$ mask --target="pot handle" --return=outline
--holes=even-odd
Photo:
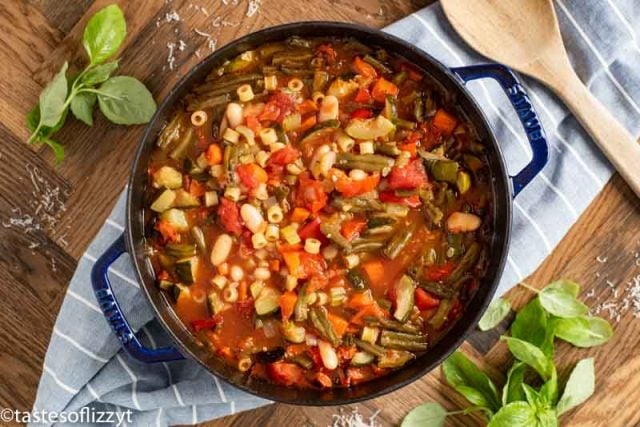
[[[132,358],[144,363],[151,363],[172,361],[184,359],[183,355],[174,347],[166,347],[154,349],[147,348],[142,344],[125,318],[113,292],[108,276],[108,271],[111,264],[127,251],[123,233],[115,241],[96,261],[92,269],[91,278],[93,289],[101,310],[123,347]]]
[[[511,175],[513,197],[517,196],[522,189],[531,182],[534,177],[543,169],[548,159],[548,145],[543,127],[538,115],[533,106],[526,91],[514,73],[508,67],[498,64],[482,64],[455,68],[450,69],[465,83],[476,79],[489,77],[497,81],[505,92],[517,113],[532,148],[533,156],[530,162],[519,172],[515,175]]]

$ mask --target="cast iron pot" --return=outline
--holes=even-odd
[[[126,231],[97,261],[91,274],[95,294],[108,322],[130,356],[143,363],[169,362],[187,357],[197,361],[214,375],[243,390],[263,398],[292,404],[311,405],[340,405],[373,398],[395,390],[421,377],[439,364],[459,346],[475,326],[493,297],[504,267],[510,235],[512,200],[545,165],[548,155],[548,148],[542,127],[525,91],[513,73],[503,65],[489,64],[448,69],[425,52],[398,38],[380,31],[350,24],[327,22],[301,22],[269,28],[243,37],[214,52],[184,76],[161,104],[152,120],[147,126],[133,162],[129,183],[126,216]],[[475,127],[482,140],[487,143],[488,161],[492,180],[494,233],[491,244],[491,258],[487,272],[463,314],[441,341],[412,363],[386,376],[353,387],[324,390],[299,390],[249,378],[210,353],[204,346],[197,341],[176,315],[167,296],[157,288],[152,267],[145,255],[145,225],[144,204],[147,181],[147,164],[158,134],[171,113],[173,106],[210,72],[225,60],[263,43],[282,40],[293,35],[306,37],[330,35],[355,38],[368,45],[379,46],[404,57],[430,74],[455,96],[456,101]],[[464,85],[468,81],[486,77],[493,78],[501,85],[517,112],[533,151],[533,157],[528,165],[512,177],[507,172],[499,145],[485,116]],[[157,318],[174,341],[174,346],[154,349],[144,347],[124,317],[111,288],[107,274],[109,266],[124,252],[130,253],[142,289]]]

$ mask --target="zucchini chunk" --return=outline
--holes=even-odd
[[[393,314],[395,319],[401,322],[405,322],[409,317],[414,305],[414,298],[415,286],[413,280],[407,275],[404,274],[396,286],[396,308]]]
[[[182,283],[190,285],[195,282],[198,263],[198,257],[191,257],[189,258],[184,258],[176,261],[175,266],[175,273],[178,278]]]
[[[176,200],[176,192],[170,189],[166,189],[160,194],[152,204],[150,208],[154,211],[161,213],[171,208]]]
[[[180,232],[184,232],[189,229],[189,225],[186,218],[185,212],[179,209],[172,208],[161,213],[160,219],[168,222],[176,231]]]
[[[163,166],[156,171],[153,175],[153,182],[156,187],[160,188],[164,187],[168,189],[176,189],[182,187],[182,173],[172,167],[168,166]]]

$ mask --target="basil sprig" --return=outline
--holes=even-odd
[[[468,400],[472,405],[462,410],[448,412],[438,403],[426,403],[415,408],[403,419],[402,427],[414,427],[426,425],[442,426],[447,416],[480,411],[485,415],[489,427],[550,427],[559,425],[558,417],[587,400],[593,394],[595,386],[595,373],[593,358],[583,359],[577,363],[561,390],[556,368],[553,359],[555,337],[579,347],[590,347],[606,343],[613,334],[610,324],[604,319],[587,315],[589,309],[577,299],[581,288],[574,282],[560,279],[540,290],[521,284],[538,295],[518,312],[510,328],[510,336],[502,336],[515,360],[508,372],[507,379],[500,394],[495,384],[486,374],[458,350],[443,363],[442,371],[447,383]],[[491,304],[480,323],[481,330],[486,330],[496,326],[510,313],[511,307],[506,299],[498,299]],[[536,388],[527,381],[531,380],[540,385]]]
[[[89,59],[88,65],[80,73],[67,77],[68,63],[64,63],[59,71],[41,92],[38,103],[26,116],[27,127],[32,133],[27,143],[42,143],[51,147],[58,163],[65,157],[63,145],[52,139],[52,135],[61,129],[65,122],[69,111],[79,120],[90,126],[93,126],[93,113],[96,102],[106,118],[114,123],[128,125],[147,123],[156,111],[156,104],[149,90],[137,79],[127,76],[111,76],[118,67],[118,61],[105,62],[117,52],[126,36],[126,21],[120,8],[116,5],[110,5],[97,12],[88,22],[83,35],[82,43]]]

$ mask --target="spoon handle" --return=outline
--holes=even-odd
[[[637,196],[640,197],[640,145],[632,136],[590,92],[572,69],[566,76],[561,85],[555,85],[555,90],[566,103],[575,116]]]

